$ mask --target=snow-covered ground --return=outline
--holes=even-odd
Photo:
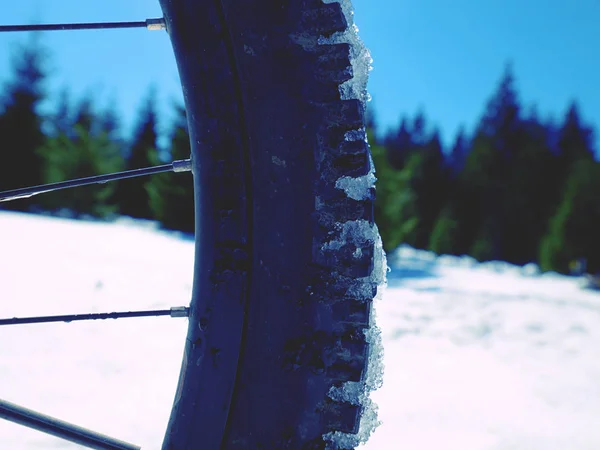
[[[366,446],[369,450],[442,450],[567,450],[600,449],[600,294],[579,289],[580,281],[554,274],[537,275],[534,266],[521,268],[502,263],[477,264],[471,258],[437,257],[427,252],[401,248],[390,260],[389,288],[378,308],[378,320],[382,329],[386,365],[383,388],[372,395],[380,407],[380,417],[383,423]]]
[[[578,280],[556,275],[538,275],[534,266],[518,268],[504,264],[478,264],[467,258],[437,257],[404,247],[390,257],[389,286],[383,299],[377,303],[378,322],[383,332],[386,365],[383,388],[373,394],[383,422],[363,448],[370,450],[501,450],[600,449],[600,294],[579,289]],[[175,390],[186,327],[186,319],[150,318],[0,327],[0,398],[26,406],[151,449],[159,448]],[[0,317],[163,308],[187,304],[191,292],[193,241],[124,219],[112,224],[74,221],[0,212]],[[0,450],[78,448],[61,440],[0,420]]]

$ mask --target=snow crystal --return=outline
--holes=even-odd
[[[381,299],[387,282],[386,277],[389,268],[388,266],[385,252],[383,248],[382,240],[376,225],[373,225],[372,230],[374,237],[375,243],[374,268],[371,276],[371,280],[379,285],[379,288],[375,300],[376,301]]]
[[[354,23],[353,17],[354,13],[352,5],[350,0],[340,0],[339,2],[344,12],[349,27],[343,32],[334,33],[331,37],[320,37],[319,44],[325,45],[329,44],[346,43],[350,44],[351,52],[350,56],[353,72],[353,78],[340,85],[340,92],[343,99],[360,99],[364,104],[372,99],[366,90],[368,75],[371,69],[372,59],[370,53],[361,40],[358,35],[358,29]],[[323,0],[324,3],[333,3],[339,0]]]
[[[361,129],[347,131],[344,136],[345,141],[363,141],[367,142],[367,136],[365,128],[359,128]]]
[[[370,190],[374,185],[376,178],[373,170],[367,174],[367,175],[355,178],[349,177],[342,177],[336,181],[336,188],[344,190],[347,196],[355,200],[364,200],[368,198]]]
[[[352,199],[360,201],[369,198],[371,189],[375,186],[377,179],[375,175],[375,169],[371,154],[369,152],[369,171],[365,176],[353,177],[346,176],[339,178],[336,182],[336,188],[344,190],[347,196]],[[346,133],[346,140],[363,140],[367,141],[366,133],[363,128],[359,130],[353,130]]]
[[[346,382],[340,387],[331,389],[329,396],[334,400],[347,402],[357,405],[362,405],[363,411],[360,421],[358,434],[353,434],[338,432],[327,433],[323,438],[335,448],[350,449],[366,442],[375,429],[381,424],[377,417],[378,406],[368,397],[370,393],[383,385],[383,349],[381,331],[376,324],[376,318],[375,307],[372,307],[370,317],[370,327],[365,332],[365,338],[369,346],[366,373],[363,381],[357,382]],[[376,225],[371,225],[368,221],[363,220],[359,221],[350,221],[340,225],[342,232],[340,238],[332,241],[323,246],[323,250],[340,248],[344,243],[351,242],[357,246],[369,240],[373,240],[375,244],[374,266],[371,276],[359,279],[360,285],[370,289],[371,283],[376,283],[378,287],[374,303],[380,300],[387,285],[386,278],[388,267],[381,239]],[[369,295],[368,289],[364,294]]]
[[[336,227],[341,233],[339,238],[328,242],[322,246],[322,250],[338,250],[347,243],[352,243],[358,247],[364,245],[369,239],[374,240],[373,226],[366,220],[358,220],[356,221],[349,221],[342,223],[337,223]]]

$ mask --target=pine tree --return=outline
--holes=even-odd
[[[399,171],[392,167],[388,159],[386,147],[374,144],[371,149],[377,179],[375,209],[375,219],[382,237],[383,245],[387,252],[393,250],[409,236],[413,235],[418,224],[417,217],[408,213],[415,200],[415,194],[408,189],[410,170]]]
[[[458,214],[459,230],[457,246],[460,253],[470,254],[477,258],[473,253],[475,249],[496,249],[486,256],[480,255],[481,259],[498,259],[499,247],[498,239],[501,222],[494,223],[493,217],[499,217],[503,212],[500,207],[502,199],[503,175],[501,153],[494,147],[493,139],[480,132],[474,138],[471,152],[466,161],[464,170],[460,174],[457,184],[457,198],[455,198],[455,210]],[[490,239],[496,242],[485,244],[478,242],[484,239]],[[494,228],[494,230],[485,230],[481,228]]]
[[[377,124],[377,118],[373,102],[370,102],[367,106],[365,112],[365,116],[366,128],[371,131],[371,135],[373,140],[369,142],[374,144],[378,144],[379,142]]]
[[[42,183],[42,163],[37,151],[45,143],[45,137],[42,130],[43,119],[39,114],[39,106],[45,98],[44,84],[46,77],[45,63],[47,56],[47,50],[38,42],[39,35],[35,35],[25,46],[20,46],[12,61],[13,78],[6,87],[6,93],[3,99],[2,112],[0,116],[0,157],[2,161],[0,165],[0,190],[11,189],[21,187],[38,185]],[[3,208],[26,211],[36,204],[37,197],[2,204]]]
[[[462,253],[457,244],[459,240],[459,227],[458,216],[455,210],[453,203],[447,203],[441,211],[434,225],[429,242],[428,248],[435,253],[440,254],[454,254],[458,255]]]
[[[402,242],[421,249],[427,247],[434,222],[444,203],[447,189],[447,176],[443,152],[437,131],[430,136],[426,136],[426,120],[423,112],[419,112],[413,120],[410,128],[407,120],[403,120],[394,138],[388,138],[385,149],[372,147],[372,151],[378,178],[376,216],[379,221],[385,248],[390,251]],[[383,157],[387,152],[387,158]]]
[[[586,159],[581,159],[573,165],[567,180],[563,197],[555,215],[551,219],[548,233],[544,236],[540,250],[540,265],[543,270],[552,270],[568,274],[570,262],[578,258],[587,258],[588,272],[597,273],[600,269],[600,201],[600,163]]]
[[[547,131],[534,115],[524,121],[522,129],[518,152],[514,155],[506,184],[503,210],[507,211],[503,227],[503,240],[502,259],[509,262],[520,265],[537,260],[539,246],[541,238],[546,232],[549,219],[554,214],[559,195],[556,180],[558,166],[556,157],[552,152]]]
[[[152,89],[149,93],[141,109],[136,132],[129,153],[126,157],[126,170],[143,168],[155,164],[158,159],[157,140],[157,118],[155,102],[156,91]],[[119,205],[119,212],[123,215],[144,219],[150,219],[154,218],[148,193],[145,187],[147,180],[143,177],[119,180],[117,196]]]
[[[469,210],[463,208],[466,224],[461,223],[461,232],[464,226],[463,238],[475,237],[468,252],[479,260],[493,259],[502,260],[505,246],[504,224],[511,211],[507,207],[507,181],[510,176],[512,162],[520,152],[522,133],[522,121],[520,117],[520,105],[517,98],[511,66],[507,65],[499,86],[487,105],[486,110],[480,122],[463,174],[463,187],[466,197],[465,201],[470,205]]]
[[[403,118],[397,130],[390,132],[385,138],[384,143],[388,160],[392,168],[398,170],[402,169],[406,161],[413,146],[413,141],[407,119]]]
[[[448,158],[449,162],[449,166],[451,170],[452,175],[455,176],[464,168],[464,165],[469,152],[469,144],[464,127],[461,127],[458,132]]]
[[[75,132],[77,127],[88,134],[92,134],[97,130],[96,126],[97,126],[96,116],[94,112],[93,101],[90,95],[86,95],[78,103],[74,116],[72,131]],[[78,139],[78,133],[74,133],[74,139]]]
[[[585,253],[572,242],[586,235],[575,237],[569,235],[567,224],[572,224],[581,220],[587,220],[588,213],[595,210],[593,204],[588,212],[583,207],[575,208],[573,199],[582,197],[582,190],[590,189],[589,183],[584,182],[597,164],[594,160],[593,139],[593,129],[582,123],[577,103],[571,103],[562,124],[557,130],[547,126],[548,132],[552,132],[555,136],[554,143],[555,166],[552,176],[552,188],[548,200],[553,203],[551,218],[538,250],[540,264],[543,270],[555,270],[567,273],[568,258],[575,258],[577,253]],[[584,239],[594,240],[593,234],[588,233]],[[576,180],[580,175],[585,180]],[[593,223],[592,219],[587,223]]]
[[[70,125],[61,118],[63,130],[49,138],[38,152],[44,163],[44,182],[49,183],[119,171],[123,169],[123,160],[119,143],[111,139],[107,130],[103,129],[101,120],[95,115],[91,98],[86,97],[79,104]],[[116,206],[112,200],[115,190],[115,184],[110,183],[99,185],[92,185],[45,194],[41,200],[41,206],[48,210],[68,210],[73,217],[88,215],[96,217],[104,217],[116,212]],[[59,108],[55,122],[59,122],[60,117],[71,117],[70,111],[67,104]]]
[[[69,89],[64,87],[59,94],[56,111],[50,119],[50,129],[49,136],[57,136],[62,133],[66,135],[73,134],[73,123],[71,101],[71,95]]]
[[[106,132],[109,138],[114,141],[124,145],[124,143],[121,137],[121,123],[117,111],[115,103],[111,102],[108,107],[106,107],[100,115],[99,124],[98,124],[102,131]]]
[[[461,237],[459,223],[459,219],[466,217],[468,210],[462,202],[465,198],[464,188],[460,191],[460,183],[465,181],[459,177],[465,167],[466,161],[471,149],[471,143],[467,141],[466,132],[461,126],[456,137],[451,151],[447,159],[447,177],[446,199],[433,225],[427,248],[438,254],[461,254],[467,251],[468,245],[464,244],[465,237]]]
[[[414,242],[412,243],[415,247],[424,249],[428,248],[430,238],[436,221],[447,199],[450,181],[449,173],[439,136],[439,132],[435,130],[432,135],[422,148],[412,153],[409,165],[413,167],[413,171],[409,187],[415,194],[416,215],[418,219],[418,225]]]
[[[590,127],[583,125],[578,106],[575,102],[570,105],[559,133],[558,145],[559,149],[561,162],[563,167],[567,167],[567,172],[570,172],[570,165],[580,160],[594,160],[594,153],[592,147],[593,135],[593,131]]]
[[[558,170],[555,176],[555,181],[561,190],[574,164],[581,160],[586,160],[590,161],[594,160],[594,151],[592,146],[593,138],[593,130],[589,127],[583,124],[581,118],[578,107],[576,103],[572,103],[568,109],[567,113],[559,130],[556,143],[558,160]]]
[[[194,200],[193,177],[188,173],[163,173],[148,179],[145,186],[150,200],[150,204],[154,217],[159,220],[165,228],[191,233],[194,231]],[[177,110],[177,116],[171,136],[170,152],[171,160],[189,159],[191,151],[185,109],[180,106]],[[154,164],[160,164],[157,156]]]
[[[419,110],[413,119],[411,126],[410,131],[414,145],[422,147],[426,144],[429,139],[429,134],[427,130],[427,120],[423,111]]]
[[[509,63],[505,68],[505,70],[497,90],[488,102],[486,109],[478,127],[478,131],[485,136],[493,138],[493,142],[495,149],[502,153],[504,158],[510,158],[517,149],[515,148],[514,141],[521,126],[520,111],[521,109],[516,90],[514,86],[515,81],[512,67]]]

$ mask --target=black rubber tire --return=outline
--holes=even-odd
[[[354,76],[350,56],[357,49],[346,43],[326,43],[323,39],[348,30],[350,20],[340,4],[313,0],[160,0],[178,65],[186,106],[192,148],[196,217],[196,246],[193,294],[187,339],[179,383],[163,449],[308,449],[353,447],[368,389],[379,383],[376,369],[367,374],[367,362],[378,333],[372,322],[371,304],[383,279],[384,256],[373,218],[372,162],[364,133],[364,98],[343,98],[341,85]],[[339,180],[361,179],[363,193],[347,192]],[[345,437],[345,445],[332,440],[332,436]]]

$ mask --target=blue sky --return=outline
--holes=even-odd
[[[507,61],[512,61],[521,98],[525,105],[537,104],[539,113],[561,119],[570,101],[578,100],[585,120],[597,126],[600,120],[600,0],[580,0],[569,2],[560,0],[354,0],[356,21],[362,38],[371,50],[374,61],[369,86],[378,120],[383,129],[396,125],[402,115],[423,109],[432,123],[440,127],[444,140],[449,143],[461,123],[472,128],[498,82]],[[85,92],[92,92],[101,106],[114,101],[125,120],[125,129],[130,128],[142,99],[151,84],[158,88],[160,106],[166,110],[170,102],[181,98],[176,68],[166,33],[140,30],[57,32],[43,34],[43,42],[52,50],[50,91],[56,94],[61,86],[68,86],[76,97]],[[161,15],[157,0],[105,0],[98,2],[67,0],[21,0],[3,5],[2,23],[20,23],[70,21],[140,20]],[[26,35],[0,34],[0,81],[8,76],[10,49]],[[168,117],[164,117],[162,127],[168,126]]]

